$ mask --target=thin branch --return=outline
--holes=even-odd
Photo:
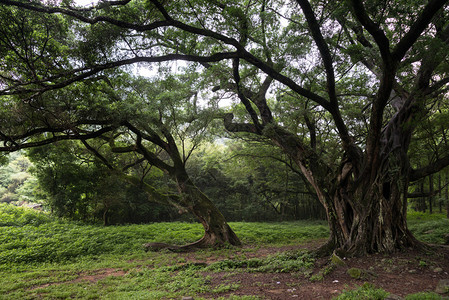
[[[391,59],[391,55],[389,47],[390,43],[384,32],[380,28],[380,27],[371,20],[367,13],[363,4],[361,0],[351,0],[350,2],[353,8],[353,12],[356,17],[359,21],[364,27],[373,37],[379,49],[384,62],[389,62]]]
[[[319,51],[326,71],[327,83],[327,90],[329,97],[330,101],[334,106],[338,106],[335,88],[335,77],[334,73],[333,62],[331,54],[327,44],[323,37],[321,32],[320,27],[310,4],[308,0],[297,0],[297,2],[300,6],[305,16],[311,33],[317,46]]]
[[[99,158],[101,162],[105,165],[111,170],[115,170],[115,169],[104,156],[99,153],[100,152],[88,144],[86,140],[82,139],[81,140],[81,141],[86,148],[87,149],[91,152],[98,158]]]

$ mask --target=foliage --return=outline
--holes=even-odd
[[[4,204],[0,206],[2,219],[6,221],[0,234],[1,248],[0,260],[2,264],[19,263],[57,262],[93,256],[130,253],[143,250],[141,245],[146,242],[164,242],[178,244],[193,242],[201,236],[201,228],[200,224],[178,223],[158,223],[146,225],[131,225],[111,227],[105,227],[53,220],[43,213]],[[313,222],[299,222],[275,224],[253,223],[232,223],[238,234],[242,236],[244,242],[261,244],[270,243],[284,244],[289,243],[294,243],[320,237],[327,237],[326,227]],[[276,238],[274,238],[273,230],[276,230]],[[312,232],[307,232],[307,227]]]
[[[369,283],[365,283],[364,285],[355,289],[351,290],[346,290],[336,298],[332,298],[335,300],[360,300],[358,299],[367,300],[382,300],[388,297],[389,293],[382,289],[376,287]],[[418,292],[420,293],[410,294],[404,297],[405,300],[438,300],[443,299],[443,297],[433,292]]]
[[[72,261],[83,258],[97,257],[110,254],[117,255],[128,254],[142,251],[142,244],[149,241],[168,242],[181,244],[195,241],[201,237],[201,230],[199,224],[167,223],[160,223],[153,225],[135,225],[112,227],[103,227],[91,225],[79,225],[63,222],[50,222],[39,226],[27,225],[20,227],[3,227],[0,236],[0,262],[3,266],[18,263],[23,264],[28,263],[59,262]]]
[[[201,225],[181,222],[118,226],[107,226],[89,225],[52,219],[47,214],[2,203],[0,207],[0,220],[16,220],[15,223],[3,224],[0,231],[0,293],[3,299],[19,299],[38,298],[45,294],[48,298],[117,299],[156,299],[179,298],[183,296],[191,296],[202,300],[201,293],[206,293],[219,300],[222,292],[228,293],[239,289],[238,284],[231,279],[233,274],[244,272],[291,272],[301,276],[309,276],[315,260],[311,253],[299,250],[293,251],[282,251],[263,258],[251,258],[254,251],[258,251],[262,247],[278,247],[291,243],[297,244],[327,236],[328,232],[324,223],[320,221],[310,221],[271,223],[230,223],[245,243],[255,244],[254,248],[239,248],[207,249],[196,252],[193,256],[200,261],[208,261],[216,256],[220,259],[207,263],[186,262],[186,256],[167,251],[157,252],[143,252],[142,244],[146,242],[163,242],[173,244],[182,244],[191,242],[201,237],[202,233]],[[387,294],[369,286],[365,286],[353,291],[346,291],[339,299],[381,299],[373,296]],[[212,286],[210,277],[204,272],[225,272],[230,275],[218,285]],[[252,296],[230,296],[230,299],[258,299]],[[431,295],[427,293],[417,295],[414,299]],[[96,281],[89,279],[95,277]]]
[[[148,201],[148,197],[143,190],[126,182],[112,173],[103,165],[94,159],[90,153],[86,152],[83,146],[77,143],[62,142],[57,144],[28,150],[28,155],[34,164],[30,170],[37,180],[39,188],[45,196],[44,202],[50,209],[53,214],[59,217],[91,223],[103,223],[104,225],[130,223],[141,223],[155,221],[172,221],[177,214],[166,206],[159,205]]]
[[[4,203],[0,203],[0,227],[4,227],[8,226],[19,227],[27,225],[35,226],[39,226],[46,223],[52,222],[53,220],[48,214],[24,207],[18,207],[8,204]],[[5,228],[6,231],[9,228]]]
[[[407,214],[407,219],[410,224],[414,224],[421,223],[429,221],[437,221],[445,218],[446,217],[444,214],[438,213],[433,213],[431,214],[427,212],[422,212],[411,210],[409,210]]]
[[[257,196],[249,200],[248,209],[256,202],[270,206],[283,217],[297,216],[298,194],[314,192],[327,213],[334,245],[361,254],[379,251],[391,252],[415,241],[407,232],[404,199],[409,184],[425,178],[449,165],[447,134],[448,38],[447,5],[446,1],[387,1],[379,11],[377,2],[343,1],[241,1],[113,1],[82,9],[69,1],[55,2],[10,0],[2,2],[0,50],[1,139],[4,143],[1,150],[12,151],[68,140],[79,140],[108,168],[122,171],[131,165],[117,163],[114,159],[121,152],[145,169],[155,167],[170,175],[170,189],[190,196],[188,187],[202,197],[216,215],[222,215],[191,182],[185,166],[193,151],[211,132],[206,129],[213,119],[222,119],[226,130],[243,139],[257,140],[279,148],[275,156],[287,162],[291,170],[265,160],[255,168],[259,181],[244,177],[234,185],[239,191],[234,199],[224,202],[223,207],[238,207],[245,194],[246,183],[253,183]],[[83,200],[89,199],[87,183],[81,191],[71,185],[65,192],[60,185],[53,191],[59,211],[75,219],[83,219],[92,214]],[[186,210],[192,210],[192,199],[160,193],[154,184],[131,172],[125,172],[137,182],[146,184],[153,197]],[[124,66],[149,64],[157,70],[158,78],[139,78]],[[216,106],[222,98],[234,103],[226,113]],[[198,209],[190,212],[205,220],[210,220]],[[256,214],[240,209],[245,218],[256,218]],[[251,148],[250,154],[268,154]],[[178,68],[178,60],[188,61]],[[303,175],[291,178],[291,172]],[[309,215],[323,214],[317,210]]]
[[[25,203],[34,203],[41,202],[42,199],[36,193],[35,187],[36,183],[36,179],[29,173],[29,169],[32,165],[29,159],[21,153],[17,152],[4,157],[8,159],[8,163],[0,167],[0,202],[11,203],[18,205]]]
[[[405,300],[440,300],[444,299],[442,296],[436,293],[432,292],[422,292],[418,293],[405,296]]]
[[[337,300],[357,300],[361,299],[366,300],[381,300],[385,298],[390,294],[382,289],[375,288],[372,284],[367,283],[356,289],[347,291],[345,290],[342,294],[335,298]]]
[[[292,244],[310,239],[319,238],[324,238],[328,237],[329,233],[328,227],[326,226],[326,222],[317,220],[304,220],[300,221],[275,223],[265,223],[259,222],[249,223],[233,222],[233,228],[242,236],[242,240],[248,243],[267,243],[288,244]]]
[[[409,228],[418,239],[428,243],[439,244],[444,244],[448,242],[449,230],[449,219],[441,217],[437,219],[426,221],[413,221],[409,223]]]
[[[266,143],[254,141],[243,143],[238,140],[226,140],[222,143],[209,143],[198,149],[189,160],[187,167],[195,184],[211,198],[226,218],[230,221],[280,221],[304,219],[325,219],[324,211],[320,203],[312,196],[301,177],[288,160],[278,149]]]
[[[217,272],[239,269],[244,269],[249,272],[272,272],[276,273],[293,272],[304,272],[313,267],[315,261],[311,254],[306,251],[293,251],[289,252],[279,253],[263,259],[255,259],[257,258],[242,260],[223,260],[212,264],[205,269],[215,271]]]

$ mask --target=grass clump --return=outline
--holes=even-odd
[[[436,293],[432,292],[422,292],[418,293],[405,296],[405,300],[442,300],[443,298],[442,296]]]
[[[268,244],[289,245],[320,238],[327,238],[329,235],[329,229],[326,221],[316,220],[299,220],[301,221],[274,223],[267,223],[253,222],[249,223],[245,222],[231,222],[230,225],[244,243],[255,244]]]
[[[367,283],[365,283],[365,284],[353,290],[345,291],[337,297],[333,299],[338,300],[381,300],[386,298],[389,294],[389,293],[382,289],[375,288],[375,286],[371,284]]]
[[[418,239],[425,242],[435,244],[443,244],[448,243],[447,238],[449,235],[449,219],[444,218],[441,214],[440,217],[433,216],[427,220],[421,220],[416,217],[412,217],[408,222],[409,229],[414,235]]]
[[[214,271],[226,271],[238,269],[244,269],[249,272],[281,273],[290,272],[302,272],[313,267],[315,261],[311,254],[305,251],[292,251],[288,252],[278,253],[264,258],[255,258],[243,260],[236,259],[219,261],[212,264],[207,267],[207,270]]]
[[[391,294],[382,289],[377,288],[373,285],[369,283],[365,283],[365,284],[355,289],[347,291],[346,290],[336,298],[332,298],[335,300],[382,300],[386,298]],[[420,292],[413,294],[408,295],[403,299],[408,300],[442,300],[443,298],[442,296],[436,293],[432,292]]]

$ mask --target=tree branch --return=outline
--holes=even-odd
[[[384,62],[389,62],[391,59],[391,55],[389,47],[389,41],[384,32],[380,28],[380,27],[371,20],[366,11],[361,0],[350,0],[353,9],[353,13],[366,30],[372,35],[380,51],[382,58]]]
[[[39,82],[35,81],[27,83],[26,85],[32,85],[56,80],[57,79],[65,77],[69,77],[70,78],[61,82],[49,85],[39,88],[22,88],[10,91],[7,89],[0,91],[0,95],[27,94],[32,93],[41,94],[47,91],[59,89],[74,83],[85,79],[102,71],[126,65],[145,62],[148,63],[161,62],[177,60],[181,60],[195,62],[215,62],[227,59],[238,57],[237,52],[230,52],[226,53],[217,53],[210,56],[200,56],[177,54],[171,54],[155,57],[136,57],[107,63],[63,73],[40,81]],[[81,72],[81,74],[77,75],[75,74]],[[22,87],[25,84],[21,84]]]
[[[320,53],[326,71],[327,83],[327,92],[329,96],[330,101],[334,106],[338,106],[335,88],[335,77],[333,65],[333,60],[331,55],[327,44],[322,35],[320,28],[310,4],[308,0],[297,0],[296,2],[300,5],[303,12],[306,18],[308,25],[310,31],[312,35]]]
[[[2,134],[2,138],[0,140],[4,140],[4,146],[0,147],[0,151],[11,152],[17,151],[23,149],[42,146],[64,140],[84,140],[91,139],[99,137],[105,133],[117,128],[114,126],[108,126],[98,130],[90,133],[82,134],[77,134],[55,135],[50,138],[44,139],[39,141],[31,142],[20,143],[14,140],[13,145],[7,146],[6,144],[12,140],[5,140],[5,135]]]
[[[430,175],[438,172],[448,166],[449,166],[449,155],[437,160],[429,165],[419,169],[412,169],[410,173],[410,180],[411,182],[416,181]]]
[[[93,24],[100,22],[105,22],[127,29],[132,29],[140,32],[153,30],[162,27],[167,27],[172,26],[190,33],[210,37],[231,46],[235,47],[238,51],[222,54],[219,53],[204,57],[188,55],[181,55],[175,54],[159,57],[144,58],[140,57],[104,65],[97,70],[94,70],[71,80],[60,86],[55,86],[51,89],[59,88],[74,82],[88,77],[102,70],[115,67],[138,62],[158,62],[172,60],[182,60],[198,62],[202,63],[207,62],[214,62],[229,58],[240,57],[261,70],[270,76],[289,87],[294,91],[303,96],[317,103],[326,109],[330,111],[330,103],[324,98],[300,86],[287,76],[281,74],[268,64],[262,61],[250,53],[237,40],[207,29],[194,27],[171,18],[161,4],[154,0],[152,1],[164,16],[167,20],[154,22],[147,25],[140,25],[117,20],[106,16],[99,16],[92,19],[83,16],[77,12],[66,9],[55,7],[49,7],[38,4],[31,4],[10,0],[0,0],[0,3],[24,8],[35,11],[47,13],[62,13],[74,17],[81,21]],[[38,92],[41,90],[28,90],[27,93]]]
[[[443,6],[449,2],[446,0],[430,0],[427,4],[422,11],[420,15],[417,19],[413,24],[410,29],[396,46],[393,50],[392,55],[394,60],[397,61],[401,60],[410,48],[414,44],[421,34],[427,27],[431,23],[434,16]]]
[[[226,113],[223,117],[223,118],[225,129],[231,132],[240,132],[257,133],[258,131],[255,125],[254,124],[240,123],[233,123],[232,121],[234,117],[235,116],[231,113]]]

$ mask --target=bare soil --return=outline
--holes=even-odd
[[[235,291],[223,293],[218,296],[237,295],[255,295],[265,299],[281,300],[286,299],[331,299],[339,295],[345,290],[349,290],[370,282],[377,288],[381,288],[394,295],[402,297],[419,292],[433,292],[441,279],[449,279],[449,248],[438,248],[432,253],[425,254],[412,250],[386,255],[378,254],[360,258],[344,258],[345,264],[334,269],[330,274],[324,275],[322,280],[312,281],[303,274],[287,273],[255,273],[237,272],[233,273],[225,272],[204,274],[212,277],[211,288],[224,284],[234,283],[239,284],[239,288]],[[312,249],[317,246],[316,242],[296,247],[270,248],[261,249],[254,253],[253,257],[261,257],[283,251],[296,250],[307,248]],[[351,268],[357,268],[367,271],[368,275],[361,279],[354,279],[346,272]],[[322,258],[317,261],[313,274],[317,274],[329,265],[329,258]],[[203,297],[216,298],[218,294],[210,295],[204,294]]]
[[[237,290],[220,293],[198,295],[210,299],[232,295],[249,295],[258,296],[263,299],[281,300],[286,299],[304,299],[308,300],[321,299],[331,299],[339,295],[345,290],[353,289],[366,283],[372,284],[377,288],[381,288],[394,295],[402,297],[419,292],[429,292],[434,291],[439,281],[444,279],[449,280],[449,248],[438,247],[432,252],[424,253],[411,250],[385,255],[378,254],[359,258],[344,258],[344,264],[335,268],[320,280],[313,280],[301,273],[250,273],[242,270],[227,272],[204,272],[204,276],[211,278],[210,285],[211,290],[222,285],[238,284]],[[305,245],[280,247],[269,247],[261,248],[256,251],[248,251],[251,246],[247,246],[241,251],[236,251],[234,256],[238,257],[244,254],[246,258],[261,258],[281,252],[305,249],[313,250],[321,243],[316,241]],[[88,281],[93,283],[108,276],[126,276],[126,271],[110,268],[87,273],[79,273],[76,281]],[[194,252],[177,254],[185,260],[184,264],[193,263],[210,264],[225,259],[229,259],[234,257],[212,257],[202,258]],[[320,274],[329,266],[329,258],[322,258],[317,260],[311,275]],[[356,268],[367,271],[367,276],[361,279],[354,279],[346,272],[351,268]],[[38,289],[51,284],[46,284],[33,288]]]

